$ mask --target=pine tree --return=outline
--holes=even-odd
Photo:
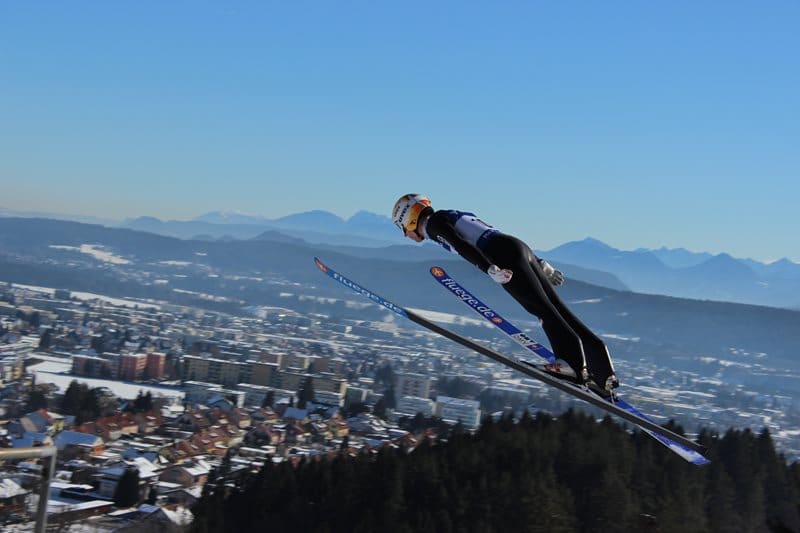
[[[313,383],[313,375],[308,375],[305,379],[303,384],[298,392],[298,400],[297,407],[301,409],[306,409],[309,402],[314,402],[315,398]]]
[[[384,363],[377,368],[375,374],[375,378],[376,382],[382,384],[385,389],[393,387],[396,380],[396,378],[393,367],[390,363]]]
[[[752,432],[748,429],[737,431],[732,429],[727,431],[719,442],[718,449],[719,457],[726,469],[735,479],[734,487],[736,491],[736,503],[742,520],[741,525],[742,529],[749,531],[757,529],[766,522],[764,489],[755,457],[754,448],[755,440]]]
[[[214,473],[204,489],[192,531],[255,531],[268,525],[271,530],[424,532],[587,531],[794,531],[800,485],[800,465],[788,466],[776,452],[768,432],[730,431],[723,438],[701,431],[701,440],[708,445],[712,464],[700,469],[678,459],[640,432],[627,433],[609,419],[597,424],[594,418],[574,410],[554,419],[546,413],[516,421],[507,416],[496,422],[488,418],[476,434],[453,433],[433,446],[427,439],[409,454],[387,449],[353,458],[342,454],[329,461],[302,461],[299,465],[266,463],[259,473],[248,477],[230,491]],[[419,423],[435,427],[437,420],[420,418]]]
[[[89,386],[84,383],[80,383],[73,379],[64,394],[61,404],[61,410],[66,414],[74,415],[76,418],[76,423],[80,424],[88,419],[86,410],[87,406],[91,403]]]
[[[387,415],[387,409],[386,402],[383,397],[377,401],[373,407],[372,412],[376,417],[380,418],[385,420]]]
[[[733,481],[723,465],[718,461],[713,461],[708,467],[708,487],[706,491],[708,502],[706,506],[706,513],[708,517],[708,524],[711,531],[723,533],[738,533],[741,529],[742,520],[739,514],[736,504],[736,497],[733,486]]]
[[[521,487],[520,502],[519,506],[522,512],[521,521],[513,530],[517,531],[524,531],[532,533],[565,533],[575,531],[576,523],[572,499],[570,491],[556,481],[554,472],[550,469],[541,475],[529,477],[526,483]],[[624,531],[613,527],[608,530]]]
[[[634,528],[639,514],[635,499],[635,495],[627,488],[627,484],[616,470],[612,468],[607,468],[601,477],[600,483],[592,492],[590,499],[590,515],[589,530],[600,531],[628,531]]]
[[[386,408],[391,409],[396,408],[396,392],[393,385],[390,385],[385,391],[382,398],[384,401]]]
[[[146,501],[147,505],[156,505],[158,496],[158,491],[156,486],[151,486],[148,493],[148,497]]]
[[[268,390],[262,402],[261,407],[273,407],[274,403],[274,391],[272,390]]]
[[[36,411],[40,409],[47,409],[48,405],[48,401],[46,396],[44,392],[40,389],[35,387],[30,391],[28,402],[26,408],[28,412]]]
[[[39,340],[38,348],[41,350],[47,350],[51,347],[52,343],[52,333],[50,328],[46,328],[42,333]]]
[[[139,489],[140,479],[138,469],[131,467],[125,469],[119,480],[115,491],[114,498],[115,505],[119,507],[130,507],[139,503]]]
[[[146,394],[140,389],[137,396],[134,400],[131,407],[133,411],[137,413],[144,412],[150,412],[153,408],[153,400],[152,393],[148,390]]]
[[[800,513],[798,513],[798,503],[800,503],[800,492],[791,484],[789,473],[785,467],[785,458],[781,455],[776,454],[774,444],[768,429],[764,428],[756,439],[755,446],[756,462],[761,467],[765,499],[769,504],[766,509],[767,522],[773,530],[779,530],[800,531]]]

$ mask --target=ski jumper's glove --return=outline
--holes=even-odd
[[[505,284],[511,280],[513,272],[507,269],[501,269],[495,265],[490,265],[487,270],[487,273],[492,279],[494,281],[501,284]]]
[[[563,285],[565,279],[563,273],[555,268],[546,261],[542,259],[538,259],[540,265],[546,277],[551,284],[555,286],[559,286]]]

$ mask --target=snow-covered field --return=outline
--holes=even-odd
[[[98,300],[115,306],[126,307],[134,307],[156,309],[160,309],[159,305],[152,303],[147,303],[131,299],[123,299],[110,297],[93,293],[76,291],[70,291],[71,297],[85,301]],[[31,285],[12,283],[11,286],[51,295],[54,295],[56,289]]]
[[[154,397],[161,396],[175,398],[183,398],[186,393],[177,389],[153,385],[143,384],[69,375],[71,364],[69,360],[35,354],[34,358],[44,361],[28,368],[35,374],[37,383],[53,383],[58,386],[61,391],[65,391],[73,380],[85,383],[91,388],[106,387],[120,398],[131,399],[136,397],[141,389],[144,393],[150,391]]]
[[[641,341],[639,337],[628,337],[616,334],[602,334],[599,336],[606,338],[624,341],[637,342]]]
[[[103,249],[103,246],[99,245],[82,244],[80,247],[61,245],[50,245],[50,248],[64,250],[75,251],[89,255],[100,261],[107,262],[113,264],[129,264],[129,261],[121,257],[116,256],[112,253]]]
[[[492,325],[484,320],[480,319],[468,318],[458,315],[447,313],[427,310],[423,309],[410,308],[408,309],[429,320],[444,324],[467,325],[492,327]]]

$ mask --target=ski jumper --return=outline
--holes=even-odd
[[[539,318],[555,355],[568,363],[580,377],[585,367],[593,380],[602,387],[606,380],[614,371],[609,352],[604,342],[577,318],[562,301],[548,280],[531,248],[518,238],[505,234],[483,222],[472,213],[452,210],[437,210],[427,218],[425,229],[427,236],[452,252],[458,254],[485,272],[492,265],[511,270],[513,274],[510,281],[501,286],[530,313]]]

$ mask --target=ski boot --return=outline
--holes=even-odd
[[[619,381],[615,374],[611,374],[606,380],[604,389],[611,391],[619,387]]]
[[[605,399],[611,399],[612,401],[616,399],[616,394],[613,390],[619,386],[619,382],[616,375],[612,374],[606,378],[603,388],[599,386],[596,380],[590,378],[586,383],[587,388],[599,396]]]
[[[565,360],[559,358],[553,363],[545,364],[542,368],[542,370],[555,377],[563,379],[579,385],[584,384],[589,380],[589,374],[587,368],[585,367],[581,369],[580,375],[576,372],[574,368],[568,364]]]

